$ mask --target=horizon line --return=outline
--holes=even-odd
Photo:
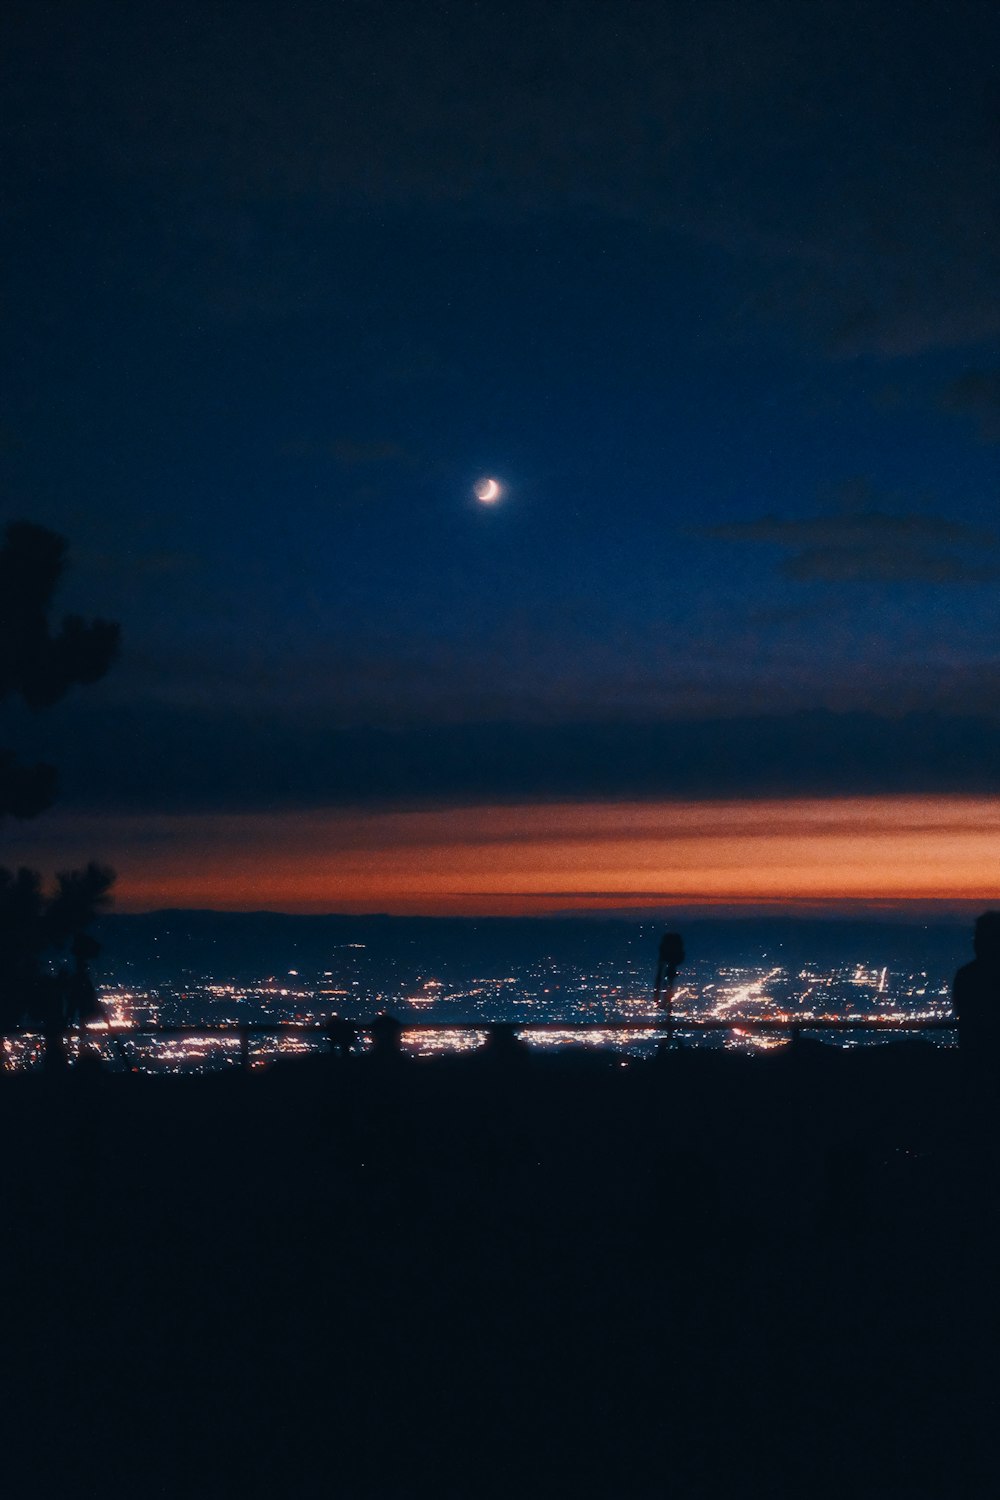
[[[797,904],[726,903],[659,907],[583,907],[511,912],[353,909],[294,910],[285,908],[196,905],[151,906],[133,909],[121,906],[102,913],[100,919],[193,916],[205,917],[282,918],[301,920],[471,922],[616,921],[640,923],[676,920],[688,922],[736,921],[751,923],[757,921],[889,922],[895,925],[923,925],[931,919],[947,926],[965,921],[989,907],[989,898],[969,900],[942,900],[939,904],[920,900],[878,904],[829,903]],[[1000,908],[1000,894],[993,899]]]

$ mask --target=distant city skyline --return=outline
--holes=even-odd
[[[235,1068],[266,1069],[277,1061],[330,1055],[326,1029],[332,1014],[356,1021],[358,1052],[370,1045],[369,1024],[379,1012],[396,1016],[403,1028],[403,1050],[415,1059],[474,1053],[484,1046],[490,1024],[512,1024],[541,1055],[574,1048],[636,1060],[651,1060],[664,1034],[667,1014],[654,995],[649,960],[656,948],[655,929],[606,924],[561,924],[522,922],[460,944],[443,942],[432,923],[405,924],[402,930],[360,920],[337,931],[289,922],[254,934],[233,970],[227,961],[233,933],[202,919],[190,930],[182,917],[145,925],[148,944],[137,952],[134,934],[111,963],[112,979],[101,987],[100,1016],[70,1039],[71,1062],[93,1053],[112,1068],[144,1072],[210,1072]],[[814,928],[788,923],[762,938],[752,930],[699,928],[700,952],[685,962],[670,1001],[672,1025],[688,1047],[769,1052],[788,1046],[793,1030],[849,1050],[918,1036],[934,1047],[955,1047],[945,933],[939,929],[929,954],[914,944],[904,960],[884,927],[851,924],[817,942]],[[4,1041],[6,1064],[16,1072],[41,1066],[42,1037],[29,1032]],[[270,962],[255,970],[261,947],[268,948]],[[585,940],[574,954],[573,931]]]

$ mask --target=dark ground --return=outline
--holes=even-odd
[[[493,1071],[483,1061],[293,1064],[253,1078],[0,1078],[0,1111],[7,1147],[3,1223],[6,1495],[547,1496],[982,1496],[994,1488],[996,1253],[991,1156],[963,1098],[957,1056],[922,1044],[854,1055],[829,1049],[810,1059],[689,1055],[623,1068],[606,1060],[538,1059]]]

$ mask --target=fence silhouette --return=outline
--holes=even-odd
[[[633,1033],[639,1040],[660,1044],[668,1052],[682,1050],[677,1044],[685,1038],[714,1033],[736,1033],[742,1038],[770,1035],[784,1036],[793,1048],[807,1035],[861,1032],[901,1037],[957,1031],[956,1017],[896,1016],[743,1017],[691,1016],[677,1012],[649,1017],[596,1020],[538,1020],[499,1023],[491,1020],[400,1019],[403,1034],[463,1033],[487,1037],[495,1025],[502,1024],[521,1036],[567,1033],[584,1041],[599,1034],[624,1038]],[[251,1022],[191,1022],[167,1024],[89,1025],[70,1027],[61,1035],[64,1052],[75,1039],[79,1047],[153,1038],[185,1037],[236,1041],[240,1066],[249,1072],[255,1063],[251,1043],[258,1038],[292,1036],[313,1039],[322,1046],[328,1045],[328,1020],[302,1021],[271,1019]],[[360,1039],[370,1040],[372,1019],[352,1021]],[[35,1034],[21,1033],[25,1039]]]

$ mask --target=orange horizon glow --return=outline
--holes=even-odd
[[[707,802],[564,803],[401,810],[320,809],[285,813],[92,815],[21,825],[7,837],[10,857],[49,870],[99,857],[117,868],[116,908],[130,912],[165,907],[485,915],[669,906],[821,907],[832,904],[991,903],[1000,895],[1000,798],[910,796]]]

